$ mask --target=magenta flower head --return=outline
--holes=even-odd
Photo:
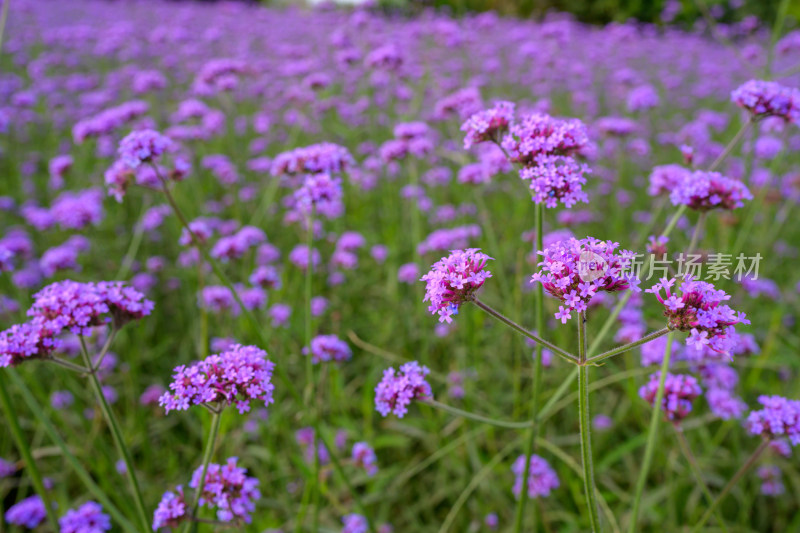
[[[186,517],[187,505],[181,485],[176,490],[177,493],[169,491],[165,492],[154,513],[153,530],[156,531],[164,527],[173,528],[177,528]]]
[[[537,113],[524,117],[522,121],[511,126],[508,133],[502,141],[502,145],[508,154],[511,161],[527,166],[535,166],[537,155],[553,155],[568,156],[576,154],[588,145],[588,137],[585,126],[579,119],[558,119],[542,113]]]
[[[694,376],[667,373],[665,380],[662,408],[668,419],[674,422],[678,422],[687,416],[691,412],[693,400],[702,394],[702,390]],[[640,388],[639,395],[652,406],[654,406],[660,379],[660,371],[651,375],[648,383]]]
[[[46,519],[46,509],[44,503],[39,495],[34,495],[24,499],[8,508],[4,516],[6,521],[11,524],[29,529],[34,529]]]
[[[332,143],[322,143],[296,149],[278,154],[272,162],[271,173],[276,176],[300,174],[304,173],[309,174],[323,173],[338,174],[355,165],[354,159],[346,148]]]
[[[549,496],[552,491],[560,486],[560,482],[556,473],[545,459],[533,453],[530,458],[528,478],[526,483],[528,498],[532,499]],[[526,455],[520,455],[515,461],[512,466],[512,471],[515,477],[515,480],[512,491],[515,497],[519,499],[522,492]]]
[[[378,470],[376,454],[375,454],[374,449],[365,442],[358,442],[353,445],[352,452],[352,460],[355,466],[362,468],[365,470],[368,476],[374,476]]]
[[[784,86],[774,82],[758,80],[750,80],[731,92],[731,101],[750,112],[756,118],[771,116],[779,117],[790,123],[797,123],[800,118],[800,90]]]
[[[531,282],[541,282],[545,291],[563,303],[554,317],[565,323],[571,316],[571,311],[582,312],[586,310],[590,301],[598,292],[615,292],[637,287],[638,280],[630,273],[625,272],[635,254],[625,250],[614,252],[620,245],[611,241],[602,241],[589,236],[584,239],[569,238],[552,244],[538,253],[544,257],[538,265],[542,269],[531,277]]]
[[[752,411],[747,418],[746,425],[748,432],[753,435],[760,435],[765,438],[771,439],[787,437],[792,446],[800,445],[800,401],[787,399],[780,396],[771,396],[761,395],[757,401],[763,405],[763,409]]]
[[[407,408],[412,400],[432,398],[431,388],[425,378],[431,371],[427,368],[414,361],[402,365],[397,373],[392,367],[385,370],[381,381],[375,388],[375,396],[376,410],[384,417],[392,413],[401,418],[407,413]]]
[[[473,299],[475,293],[492,274],[484,269],[486,262],[492,258],[476,249],[471,248],[464,250],[455,250],[448,256],[435,263],[429,273],[423,276],[420,281],[426,281],[426,294],[423,301],[430,301],[429,311],[433,314],[439,314],[439,322],[452,322],[452,315],[457,314],[460,305]]]
[[[216,509],[217,519],[222,522],[241,521],[249,524],[251,520],[251,514],[255,509],[255,501],[261,496],[258,488],[259,482],[257,478],[247,476],[247,469],[237,466],[237,457],[230,457],[224,465],[209,463],[198,505]],[[189,486],[195,490],[198,486],[202,477],[203,467],[199,466],[195,471]]]
[[[555,208],[560,201],[565,207],[571,207],[578,202],[588,202],[588,197],[581,187],[587,182],[583,175],[591,172],[587,165],[577,162],[572,156],[548,155],[537,155],[533,161],[533,166],[527,166],[520,170],[520,178],[529,183],[529,187],[533,194],[533,201],[538,204],[543,204],[548,208]]]
[[[717,172],[695,171],[690,174],[686,174],[675,186],[670,193],[670,200],[675,205],[684,205],[699,211],[707,211],[713,209],[723,209],[730,210],[744,206],[743,200],[752,200],[752,195],[747,187],[740,181],[728,178]]]
[[[302,215],[307,216],[314,212],[328,218],[336,218],[342,215],[344,208],[342,201],[343,196],[341,183],[341,179],[333,177],[325,172],[306,176],[302,185],[294,194],[295,207]]]
[[[121,160],[131,169],[135,169],[143,163],[148,163],[156,161],[160,155],[172,148],[174,144],[171,139],[154,130],[146,129],[132,132],[122,139],[119,146],[118,151]]]
[[[311,347],[310,351],[313,364],[333,361],[340,362],[348,360],[352,357],[352,352],[348,344],[335,335],[319,335],[311,340]],[[302,352],[308,356],[309,350],[307,346]]]
[[[274,365],[267,357],[267,352],[254,346],[237,345],[222,353],[213,355],[189,367],[182,365],[175,369],[172,382],[169,387],[170,391],[163,394],[159,400],[159,404],[164,407],[167,413],[173,410],[185,410],[194,405],[225,406],[235,403],[240,413],[249,412],[251,401],[263,401],[266,406],[272,403],[274,386],[271,381]]]
[[[75,510],[71,509],[59,520],[60,533],[102,533],[111,529],[111,524],[110,517],[104,513],[101,505],[90,500]]]
[[[342,519],[343,526],[340,533],[367,533],[369,530],[368,522],[366,518],[359,514],[347,514]]]
[[[499,141],[501,135],[507,132],[514,119],[514,114],[515,104],[510,102],[500,101],[491,108],[477,112],[470,116],[461,126],[461,131],[465,132],[464,148],[469,149],[472,145],[489,141]]]
[[[648,194],[651,196],[656,196],[667,193],[670,193],[691,174],[690,170],[682,166],[674,164],[657,166],[652,169],[649,179]]]
[[[735,344],[735,324],[750,324],[744,313],[735,311],[723,302],[729,300],[730,296],[722,290],[716,290],[711,283],[693,280],[690,276],[686,276],[673,295],[672,289],[678,278],[663,278],[646,292],[654,294],[660,303],[664,305],[664,316],[667,316],[669,329],[690,332],[686,344],[699,350],[705,346],[719,353],[730,353]]]

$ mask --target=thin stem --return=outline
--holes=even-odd
[[[542,339],[506,317],[481,301],[476,298],[472,302],[493,317],[509,326],[513,329],[532,340],[552,350],[555,354],[574,364],[577,360],[576,356],[567,352],[551,343]]]
[[[124,441],[118,420],[111,409],[103,393],[102,386],[95,371],[91,370],[88,374],[89,379],[98,403],[111,433],[116,448],[125,463],[128,478],[137,513],[137,517],[145,531],[150,531],[150,524],[143,500],[133,462],[128,448]],[[83,335],[79,337],[84,364],[88,368],[92,368],[92,364]]]
[[[130,271],[132,265],[142,241],[144,233],[144,228],[143,219],[149,207],[149,202],[143,202],[142,209],[135,228],[133,237],[130,243],[119,269],[113,279],[121,280],[126,277]]]
[[[537,414],[541,385],[542,363],[542,347],[538,342],[535,347],[533,386],[531,396],[531,426],[528,433],[524,454],[525,460],[522,480],[528,480],[530,465],[530,459],[535,449],[540,426],[537,422]],[[543,331],[543,287],[540,282],[536,287],[535,310],[535,321],[537,333]],[[541,204],[537,203],[534,208],[535,217],[536,247],[537,251],[543,250],[543,208]],[[523,530],[524,518],[524,511],[528,498],[527,491],[523,490],[517,504],[515,516],[514,533],[519,533]],[[537,529],[534,515],[533,530]]]
[[[511,422],[492,418],[467,411],[442,403],[432,399],[424,399],[422,402],[438,409],[448,412],[457,416],[469,419],[478,422],[498,427],[513,429],[520,429],[533,428],[535,424],[533,420],[526,422]]]
[[[586,360],[586,315],[583,311],[579,313],[578,322],[579,365],[579,396],[578,400],[581,449],[584,477],[584,486],[589,514],[591,529],[595,533],[600,531],[598,507],[594,478],[594,473],[591,442],[591,434],[589,404],[589,387],[588,368],[585,364]]]
[[[635,489],[631,520],[629,527],[629,533],[635,533],[637,530],[637,524],[641,501],[650,467],[655,447],[659,425],[662,415],[662,407],[664,392],[665,381],[671,358],[671,351],[673,334],[671,332],[667,339],[666,346],[661,367],[659,383],[655,400],[653,407],[644,457]]]
[[[691,468],[695,480],[701,489],[709,504],[713,504],[714,499],[710,491],[703,478],[702,473],[695,457],[691,450],[689,443],[681,427],[675,424],[674,426],[679,446]],[[724,521],[718,510],[715,510],[714,515],[723,531],[728,531]]]
[[[725,160],[735,147],[747,131],[754,121],[752,118],[749,118],[725,147],[718,157],[713,162],[708,169],[708,171],[713,171]]]
[[[195,491],[189,520],[183,529],[184,533],[190,531],[197,531],[197,522],[195,520],[199,505],[199,501],[204,487],[209,466],[215,449],[221,422],[221,410],[216,411],[212,410],[211,428],[208,436],[202,461],[202,474]]]
[[[50,356],[45,359],[45,360],[52,363],[75,372],[82,374],[86,374],[90,372],[90,370],[84,367],[56,357]]]
[[[102,362],[109,350],[111,345],[116,337],[118,330],[116,327],[112,327],[106,341],[102,347],[100,352],[96,359],[97,359],[92,368],[92,370],[96,372],[99,369]]]
[[[687,255],[692,254],[695,250],[699,241],[702,230],[704,223],[706,214],[702,212],[698,215],[698,219],[693,231],[692,237],[689,245],[687,249]]]
[[[2,0],[2,12],[0,15],[0,53],[2,50],[3,39],[7,22],[9,10],[10,0]]]
[[[306,389],[304,395],[305,404],[309,409],[309,415],[312,421],[312,425],[316,425],[316,414],[313,407],[314,398],[315,380],[313,366],[313,357],[311,351],[312,323],[312,314],[311,307],[313,268],[312,253],[314,226],[313,207],[307,219],[307,234],[306,243],[308,255],[308,262],[305,274],[305,346],[308,351],[306,359]],[[312,531],[318,531],[320,489],[319,485],[320,467],[320,460],[317,442],[317,431],[315,430],[312,440],[312,449],[314,453],[313,476],[311,489],[312,493]]]
[[[612,357],[628,351],[636,347],[650,342],[653,340],[669,333],[670,329],[666,327],[657,331],[653,332],[638,340],[618,347],[598,355],[586,359],[586,364],[595,364],[599,362]]]
[[[721,492],[713,502],[698,523],[694,527],[692,531],[694,533],[699,532],[715,510],[743,475],[752,467],[763,452],[768,448],[769,440],[764,440],[745,463],[741,466]]]
[[[44,486],[42,478],[31,452],[28,440],[25,437],[20,426],[16,411],[13,406],[7,388],[4,374],[0,371],[0,402],[5,413],[7,424],[5,424],[12,434],[13,438],[25,465],[26,470],[32,481],[34,488],[42,500],[46,511],[47,519],[54,531],[59,531],[58,521],[46,490]]]

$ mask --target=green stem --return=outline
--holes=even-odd
[[[437,401],[432,399],[426,399],[422,402],[433,407],[470,420],[498,427],[510,429],[521,429],[532,428],[536,425],[534,421],[522,422],[511,422],[492,418],[466,411]]]
[[[586,365],[586,314],[583,310],[578,317],[579,373],[578,377],[579,383],[578,400],[581,449],[584,477],[584,486],[587,506],[588,506],[591,530],[596,533],[601,531],[599,519],[597,498],[594,480],[594,473],[591,442],[591,425],[589,409],[589,380],[588,373],[589,369]]]
[[[94,370],[90,370],[88,376],[98,403],[111,433],[116,448],[125,464],[129,483],[137,513],[137,517],[146,532],[150,530],[150,525],[136,473],[129,449],[125,443],[119,423],[103,393],[102,386]],[[81,351],[85,366],[91,369],[92,364],[83,336],[79,336]],[[106,354],[101,354],[101,358]]]
[[[5,413],[7,422],[6,426],[10,431],[24,462],[26,470],[32,481],[34,487],[39,496],[40,496],[45,507],[47,518],[54,531],[59,531],[58,521],[46,490],[44,486],[42,478],[31,452],[29,444],[25,437],[20,426],[16,411],[13,406],[7,389],[4,372],[0,372],[0,402]]]
[[[51,356],[44,359],[44,360],[52,363],[75,372],[82,374],[87,374],[90,370],[84,367],[56,357]]]
[[[718,506],[724,499],[742,476],[752,467],[763,452],[768,448],[769,440],[764,440],[749,458],[734,475],[722,491],[712,503],[698,523],[693,528],[692,533],[699,533],[704,525]]]
[[[522,480],[528,480],[530,465],[530,459],[535,450],[540,424],[536,423],[541,385],[542,363],[542,349],[541,344],[537,343],[535,349],[533,384],[531,396],[531,426],[528,433],[524,454],[525,460]],[[528,490],[522,490],[517,504],[515,516],[514,533],[520,533],[523,529],[525,508],[528,498]],[[535,321],[537,334],[543,330],[543,287],[540,282],[536,287],[535,310]],[[536,250],[539,251],[543,250],[543,208],[541,204],[535,204],[534,212],[535,216]],[[534,515],[533,524],[533,530],[536,531],[536,521]]]
[[[709,504],[713,504],[714,499],[709,489],[704,480],[698,464],[694,455],[692,452],[687,439],[682,429],[678,425],[674,425],[675,430],[678,442],[681,449],[690,466],[696,482],[701,489]],[[727,528],[723,519],[718,510],[714,510],[714,515],[723,531],[727,533]]]
[[[2,0],[2,12],[0,15],[0,53],[2,50],[3,39],[7,22],[8,17],[10,0]]]
[[[548,348],[560,357],[572,363],[577,361],[576,357],[551,343],[539,337],[506,317],[481,301],[476,298],[472,302],[493,317],[509,326],[513,329],[532,340]]]
[[[659,383],[655,400],[653,407],[644,457],[637,481],[636,485],[631,518],[629,529],[629,533],[635,533],[637,530],[637,524],[641,501],[655,448],[658,433],[659,423],[662,417],[662,406],[664,394],[664,388],[666,377],[669,367],[671,357],[672,339],[672,333],[667,338],[666,346],[664,356],[661,367]]]
[[[598,355],[586,359],[586,364],[595,364],[612,357],[628,351],[638,346],[648,343],[657,338],[669,333],[670,329],[666,327],[662,329],[649,334],[638,340],[618,347]]]
[[[202,474],[195,492],[190,514],[188,521],[183,529],[184,533],[191,531],[196,532],[198,527],[195,519],[198,511],[200,498],[204,487],[209,465],[212,459],[218,437],[221,420],[221,410],[212,410],[212,415],[211,426],[206,445],[202,461]]]
[[[692,254],[695,250],[699,242],[700,234],[702,233],[702,229],[705,219],[705,212],[700,212],[697,222],[693,230],[692,237],[689,245],[687,249],[687,256]]]
[[[143,202],[142,209],[135,228],[133,237],[131,241],[118,271],[113,279],[121,280],[127,277],[142,241],[144,233],[144,228],[143,219],[149,206],[149,202]]]
[[[311,351],[312,323],[312,313],[311,309],[313,268],[312,253],[314,226],[313,208],[307,219],[308,226],[306,243],[309,259],[305,274],[305,345],[308,351],[306,359],[306,388],[304,396],[305,404],[309,409],[309,414],[313,426],[317,427],[317,417],[313,407],[314,399],[315,379],[313,367],[313,357]],[[317,430],[315,429],[312,441],[312,447],[314,460],[312,486],[312,531],[318,531],[320,490],[319,484],[320,468],[320,461],[317,440]]]
[[[720,154],[708,168],[709,171],[713,171],[726,159],[741,139],[752,124],[755,121],[751,118],[746,121]]]

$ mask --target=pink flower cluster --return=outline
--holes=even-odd
[[[761,395],[757,401],[763,405],[763,409],[752,411],[746,421],[747,430],[753,435],[760,435],[767,438],[776,438],[787,437],[792,446],[800,445],[800,400],[790,400],[780,396],[769,396]]]
[[[348,344],[335,335],[319,335],[311,340],[310,354],[312,358],[312,362],[316,364],[323,362],[328,362],[333,361],[340,362],[348,360],[352,357],[352,352]],[[309,355],[309,347],[303,348],[303,353]]]
[[[314,174],[319,173],[338,174],[355,165],[354,159],[346,148],[332,143],[321,143],[294,149],[277,155],[272,162],[271,173],[275,176],[290,175],[306,173]]]
[[[775,82],[756,80],[750,80],[731,92],[731,100],[737,105],[745,109],[757,117],[775,116],[781,118],[790,123],[797,123],[800,119],[800,90],[787,87]]]
[[[381,382],[375,387],[375,398],[376,410],[384,417],[392,413],[401,418],[407,413],[407,408],[412,400],[419,399],[432,398],[431,388],[425,378],[431,371],[427,368],[414,361],[402,365],[398,371],[391,367],[385,370]]]
[[[555,471],[545,459],[533,453],[530,457],[528,477],[526,482],[528,498],[532,499],[549,496],[552,491],[560,486],[560,481]],[[526,455],[520,455],[515,461],[512,466],[512,471],[515,477],[515,480],[512,491],[515,497],[519,499],[522,492]]]
[[[691,412],[693,400],[702,394],[702,390],[694,376],[667,373],[665,380],[662,407],[668,419],[674,422],[678,422],[687,416]],[[650,376],[650,381],[639,389],[639,395],[652,406],[655,404],[661,373],[657,372]]]
[[[706,211],[713,209],[725,209],[730,210],[744,206],[743,200],[752,200],[752,195],[747,187],[740,181],[728,178],[717,172],[694,171],[683,175],[672,188],[670,195],[671,202],[675,205],[685,205],[695,210]]]
[[[465,131],[464,148],[469,149],[472,145],[489,141],[499,141],[501,135],[505,133],[513,122],[514,118],[514,114],[515,104],[511,102],[499,101],[491,108],[475,113],[462,124],[461,131]]]
[[[453,250],[450,255],[435,263],[430,271],[420,279],[426,282],[426,294],[423,301],[430,301],[429,310],[432,314],[438,314],[440,322],[452,322],[452,315],[457,314],[460,306],[471,299],[476,291],[491,277],[491,272],[484,269],[488,260],[493,259],[477,249]]]

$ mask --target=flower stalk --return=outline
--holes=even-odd
[[[589,404],[589,380],[588,373],[589,369],[586,365],[586,316],[585,311],[580,311],[578,319],[578,338],[579,350],[578,401],[581,449],[584,477],[584,490],[590,518],[591,530],[596,533],[600,531],[600,526],[598,510],[598,505],[594,480],[594,473],[591,442],[591,434]]]

